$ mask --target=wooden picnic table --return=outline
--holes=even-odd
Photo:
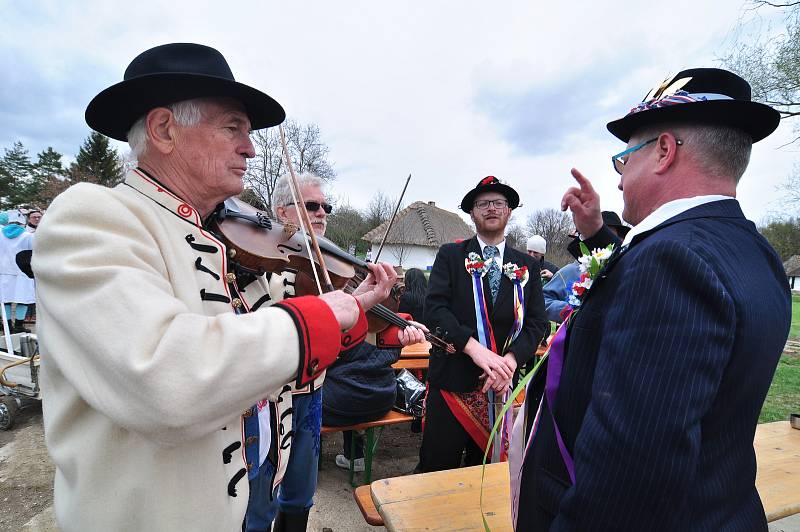
[[[401,350],[400,359],[405,359],[428,358],[430,354],[431,345],[428,341],[420,343],[409,345],[405,347]],[[544,346],[539,346],[536,352],[536,356],[541,356],[545,353],[546,349]]]
[[[754,443],[757,459],[756,484],[769,522],[795,514],[800,513],[800,430],[792,429],[788,421],[758,424]]]
[[[479,508],[481,466],[377,480],[371,484],[373,501],[389,531],[423,530],[434,531],[454,530],[483,532],[483,528]],[[756,484],[769,522],[800,512],[800,430],[792,429],[786,421],[758,425],[754,443],[758,466]],[[507,463],[486,465],[483,494],[483,511],[492,532],[512,531],[509,495],[509,476]]]
[[[432,346],[430,342],[423,342],[406,346],[401,350],[400,358],[425,358],[429,357],[429,353]]]
[[[429,358],[402,358],[393,364],[392,363],[392,368],[397,370],[404,369],[429,369]]]
[[[426,530],[431,531],[483,531],[479,508],[481,466],[472,467],[379,480],[371,484],[372,498],[384,522],[384,526],[390,531]],[[507,462],[487,465],[484,483],[483,502],[487,522],[492,532],[512,532],[509,496],[509,478]]]

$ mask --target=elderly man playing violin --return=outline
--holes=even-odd
[[[224,57],[215,49],[195,44],[168,44],[142,52],[127,68],[123,81],[100,92],[86,108],[88,126],[110,137],[129,142],[139,164],[113,189],[85,183],[73,186],[55,200],[39,228],[33,262],[37,278],[45,437],[55,466],[55,513],[61,530],[233,531],[242,529],[249,492],[247,471],[259,466],[246,460],[242,418],[253,413],[249,407],[266,396],[276,399],[289,381],[305,387],[338,357],[343,337],[365,335],[363,309],[385,298],[395,279],[391,268],[376,267],[354,297],[340,291],[294,299],[256,309],[249,302],[269,293],[264,276],[247,287],[247,298],[242,297],[230,264],[227,246],[208,230],[205,222],[220,202],[240,192],[248,158],[255,156],[248,132],[280,123],[286,115],[278,103],[264,93],[235,81]],[[263,432],[260,444],[269,450],[271,440],[285,451],[289,443]]]
[[[274,519],[273,532],[288,532],[305,531],[316,488],[319,456],[322,407],[322,386],[325,376],[323,371],[314,381],[301,386],[293,385],[284,391],[291,399],[292,411],[290,416],[282,415],[275,418],[281,426],[279,430],[291,444],[291,453],[286,453],[277,445],[277,464],[272,460],[258,460],[263,463],[257,471],[251,471],[250,482],[251,492],[245,528],[246,532],[268,532]],[[326,198],[323,179],[309,173],[297,175],[297,181],[314,233],[319,237],[324,237],[328,215],[333,210]],[[300,216],[291,191],[290,175],[284,175],[277,180],[271,199],[276,218],[286,225],[301,226]],[[269,304],[295,297],[304,285],[313,285],[307,274],[288,269],[280,273],[269,273],[270,297]],[[401,330],[394,327],[384,333],[381,339],[400,346],[423,341],[424,326],[411,322],[420,327],[411,326]],[[264,425],[251,418],[245,422],[246,440],[252,442],[245,449],[254,456],[258,454],[258,440],[254,438]],[[349,358],[354,349],[363,344],[364,336],[359,336],[343,349],[342,356]],[[285,463],[285,473],[280,476],[276,474]],[[271,405],[278,410],[285,401]],[[298,275],[307,277],[298,280]]]

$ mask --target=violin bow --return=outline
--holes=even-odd
[[[301,225],[306,246],[309,251],[309,258],[312,258],[312,251],[320,268],[325,286],[325,292],[334,290],[331,280],[325,265],[324,259],[320,250],[316,235],[312,229],[310,218],[304,202],[297,178],[291,160],[286,141],[283,126],[279,125],[279,131],[283,151],[290,177],[290,188]],[[321,295],[323,291],[320,281],[317,270],[312,260],[312,270],[319,291]]]
[[[395,220],[397,214],[405,193],[411,178],[411,172],[406,181],[400,196],[395,207],[394,212],[390,220],[386,230],[382,238],[379,248],[373,261],[375,263],[377,263],[389,233]]]

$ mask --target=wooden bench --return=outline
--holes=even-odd
[[[372,494],[370,485],[364,485],[355,488],[353,495],[357,505],[367,523],[373,526],[384,526],[384,522],[378,511],[372,498]]]
[[[396,362],[392,364],[392,368],[397,370],[404,369],[429,369],[429,358],[404,358],[406,359],[401,359]]]
[[[389,531],[418,530],[438,531],[451,530],[484,532],[479,505],[481,490],[481,466],[464,468],[378,480],[370,485],[374,505]],[[768,522],[800,513],[800,430],[792,429],[787,421],[759,424],[756,429],[754,445],[758,467],[755,484],[760,495]],[[512,532],[508,463],[486,465],[483,481],[483,508],[484,516],[492,532]]]
[[[414,420],[413,416],[392,410],[388,412],[385,416],[375,421],[346,426],[323,426],[320,433],[325,434],[347,431],[355,431],[364,430],[366,439],[364,451],[365,470],[363,479],[364,483],[368,485],[371,481],[372,463],[381,433],[386,426],[402,423],[410,422]],[[349,479],[352,486],[357,486],[354,482],[354,460],[350,460]],[[355,449],[355,434],[352,434],[351,449]],[[376,427],[381,429],[376,437],[375,433]]]
[[[429,357],[431,346],[430,342],[425,341],[421,343],[413,344],[406,346],[401,350],[400,358],[425,358]]]

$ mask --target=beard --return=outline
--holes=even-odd
[[[498,214],[488,219],[483,216],[472,217],[476,227],[476,231],[480,234],[495,234],[504,232],[510,217],[507,215]]]

